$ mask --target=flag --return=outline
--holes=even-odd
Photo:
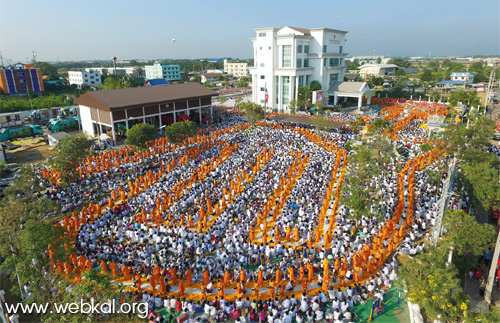
[[[267,105],[269,97],[267,87],[265,89],[265,102]]]

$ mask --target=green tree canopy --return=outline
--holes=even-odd
[[[196,136],[197,130],[196,123],[192,121],[188,120],[174,123],[165,128],[165,135],[169,141],[175,144],[179,143],[185,140],[186,138]]]
[[[420,74],[420,79],[425,82],[429,82],[433,80],[433,74],[431,70],[429,69],[425,69],[422,74],[421,76]]]
[[[126,135],[127,137],[125,143],[128,145],[138,146],[136,147],[144,148],[147,142],[150,141],[155,140],[158,136],[155,126],[147,123],[140,123],[136,124],[126,131]]]
[[[42,75],[48,75],[46,76],[54,75],[58,76],[58,68],[53,65],[49,63],[45,62],[38,62],[37,64],[37,68],[40,68]]]
[[[60,140],[54,148],[56,152],[56,156],[54,160],[54,165],[62,174],[62,179],[66,181],[75,179],[78,173],[74,171],[78,165],[79,161],[88,155],[91,144],[87,139],[84,133],[80,133],[73,135],[71,135]]]
[[[480,104],[480,100],[477,96],[477,93],[474,91],[470,91],[456,90],[450,92],[450,95],[448,99],[450,103],[453,107],[457,105],[460,101],[461,102],[466,105],[471,106],[477,106]]]
[[[404,261],[399,273],[399,285],[407,290],[407,295],[412,303],[417,303],[423,309],[428,317],[446,322],[461,322],[468,311],[468,299],[464,292],[459,279],[459,271],[453,263],[447,264],[449,248],[444,243],[440,248],[431,247],[427,252],[408,259]]]
[[[103,89],[106,90],[118,89],[122,89],[125,87],[123,82],[119,79],[114,77],[115,76],[108,76],[104,81],[103,85],[104,83]]]
[[[242,104],[241,103],[241,107],[246,113],[248,122],[251,123],[255,123],[265,118],[265,113],[263,107],[257,104],[251,102],[247,102]]]
[[[321,84],[321,83],[316,80],[312,80],[314,81],[311,81],[310,85],[311,91],[318,91],[322,89]]]

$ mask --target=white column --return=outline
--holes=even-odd
[[[202,123],[202,109],[200,104],[199,113],[199,120],[201,126]]]
[[[110,110],[109,114],[110,112],[111,125],[112,129],[112,133],[114,145],[116,145],[116,137],[114,121],[112,112]]]
[[[279,113],[282,108],[282,102],[283,84],[283,76],[279,76],[278,79],[279,83],[278,88],[278,94],[277,92],[278,98],[278,104],[277,109]]]
[[[370,105],[371,103],[371,96],[367,98],[367,104]]]
[[[334,106],[337,105],[338,101],[338,97],[337,94],[334,94],[334,104],[333,102]]]
[[[176,120],[176,111],[175,102],[173,103],[174,105],[174,114],[173,112],[174,116],[174,123],[178,122]]]
[[[127,131],[129,129],[128,116],[127,109],[123,110],[125,111],[126,127]]]
[[[358,96],[358,108],[361,108],[362,106],[362,95]]]
[[[162,106],[158,105],[159,109],[159,122],[160,132],[161,130],[162,124],[162,120],[161,107]]]
[[[297,99],[298,97],[298,91],[299,83],[298,81],[300,76],[295,76],[295,89],[294,98]]]
[[[143,113],[143,123],[146,123],[145,118],[145,110],[144,106],[142,107]]]

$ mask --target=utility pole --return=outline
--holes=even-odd
[[[491,95],[493,91],[493,85],[496,75],[496,67],[493,67],[493,68],[490,73],[489,81],[487,90],[486,95],[485,104],[485,108],[491,101]],[[491,111],[492,107],[490,107],[490,121],[491,119]]]
[[[489,305],[490,303],[491,305],[491,297],[493,285],[495,280],[495,276],[498,262],[500,253],[500,235],[499,233],[496,243],[494,253],[491,264],[490,265],[490,270],[488,275],[487,284],[485,292],[485,299]]]
[[[115,79],[117,75],[116,68],[116,63],[117,57],[114,56],[112,57],[114,69],[114,73]]]
[[[439,239],[441,235],[443,228],[443,219],[446,209],[448,202],[448,200],[451,195],[451,191],[454,185],[455,171],[456,159],[454,158],[452,163],[450,163],[448,170],[448,176],[445,181],[443,185],[443,189],[441,197],[437,204],[438,214],[437,212],[436,221],[432,232],[431,239],[431,245],[436,246]]]

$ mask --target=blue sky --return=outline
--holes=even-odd
[[[290,26],[306,28],[326,27],[348,31],[346,49],[349,55],[426,56],[500,55],[500,0],[421,0],[417,1],[397,0],[312,0],[308,1],[288,0],[214,0],[210,1],[188,0],[150,0],[142,1],[120,0],[88,0],[82,1],[62,0],[0,0],[0,50],[4,57],[16,61],[23,61],[35,50],[40,61],[53,60],[76,60],[109,59],[114,55],[121,59],[144,58],[204,58],[219,57],[252,58],[252,45],[249,39],[255,36],[254,28]]]

